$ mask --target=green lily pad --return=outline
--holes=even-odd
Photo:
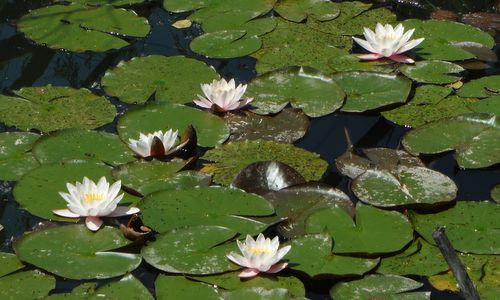
[[[232,12],[239,15],[244,14],[250,14],[252,19],[265,14],[272,10],[276,1],[277,0],[241,0],[228,2],[224,0],[206,0],[202,2],[198,1],[194,1],[196,7],[187,10],[199,9],[192,14],[187,18],[198,23],[204,23],[206,20],[218,15],[224,15],[225,13]],[[177,5],[178,0],[174,0],[174,3],[163,3],[167,10],[173,5]],[[185,4],[194,3],[190,0]],[[172,2],[168,0],[164,2]]]
[[[220,300],[221,298],[218,292],[218,288],[210,284],[206,284],[201,282],[188,279],[183,276],[177,276],[160,274],[155,281],[156,296],[158,300],[166,300],[175,299],[184,300],[197,299],[216,300]]]
[[[234,11],[229,11],[224,13],[215,15],[205,20],[202,25],[202,28],[205,33],[216,32],[227,30],[242,30],[246,32],[246,36],[259,36],[274,30],[277,24],[275,17],[267,17],[254,19],[254,13],[252,12],[244,11],[236,14]]]
[[[430,207],[452,201],[455,199],[458,189],[453,180],[441,173],[424,167],[414,167],[398,166],[392,169],[370,169],[365,172],[354,180],[351,188],[355,195],[363,202],[379,207],[406,207],[410,206],[415,207]]]
[[[310,68],[296,67],[290,67],[261,75],[252,81],[248,86],[248,90],[247,94],[255,98],[251,105],[256,107],[254,111],[264,114],[280,112],[289,102],[293,107],[302,109],[309,117],[320,117],[329,114],[333,112],[342,106],[345,95],[341,87],[330,77],[316,70]]]
[[[171,190],[156,192],[145,197],[139,205],[144,223],[160,232],[165,232],[178,227],[200,225],[215,225],[224,226],[243,234],[255,234],[260,232],[269,225],[249,218],[247,216],[267,216],[273,214],[274,210],[271,204],[261,197],[254,194],[250,194],[238,189],[218,187],[202,188],[179,190]]]
[[[112,173],[114,180],[122,180],[122,185],[143,195],[162,190],[182,189],[191,188],[198,186],[208,186],[211,181],[210,177],[200,172],[192,171],[188,171],[178,172],[185,166],[186,162],[181,160],[177,161],[163,162],[154,160],[149,162],[145,161],[138,161],[122,165],[114,169]]]
[[[228,186],[234,179],[240,170],[254,162],[263,161],[277,161],[282,162],[292,167],[302,174],[306,180],[319,180],[328,167],[327,162],[322,159],[318,155],[289,144],[285,144],[269,141],[257,140],[253,141],[245,140],[247,141],[230,142],[223,145],[207,151],[202,158],[208,160],[215,162],[210,164],[205,164],[202,171],[214,174],[214,181]]]
[[[406,275],[410,275],[429,276],[446,271],[449,267],[438,248],[433,246],[421,239],[418,239],[407,249],[403,252],[394,256],[382,258],[379,267],[377,268],[377,272],[383,274]]]
[[[462,97],[474,97],[483,98],[491,96],[495,96],[500,95],[500,75],[496,75],[492,76],[486,76],[478,79],[472,80],[464,84],[458,91],[458,95]]]
[[[210,4],[214,0],[168,0],[163,2],[163,5],[166,10],[170,12],[177,13],[190,11],[199,9],[205,7]]]
[[[305,234],[305,220],[313,213],[323,208],[330,207],[338,207],[344,209],[348,215],[354,216],[355,209],[353,204],[349,197],[341,191],[330,186],[322,184],[302,184],[283,189],[265,194],[264,197],[273,204],[278,216],[287,220],[279,224],[277,228],[281,235],[287,238],[294,238]]]
[[[36,142],[32,151],[38,161],[45,164],[76,159],[98,160],[108,164],[115,165],[121,164],[135,160],[134,153],[121,141],[117,135],[104,132],[99,132],[90,130],[76,129],[68,129],[59,131],[43,137]]]
[[[20,204],[21,208],[26,210],[36,216],[46,219],[75,222],[79,219],[59,217],[53,214],[52,210],[65,208],[67,203],[57,192],[67,192],[66,184],[68,182],[73,184],[77,181],[81,182],[84,176],[96,181],[101,177],[109,175],[111,168],[101,163],[90,161],[66,161],[66,162],[47,164],[34,169],[21,178],[21,179],[16,185],[13,192],[15,200]]]
[[[399,76],[380,73],[362,72],[345,72],[333,74],[333,79],[342,87],[347,95],[346,104],[342,107],[342,111],[353,112],[361,112],[374,109],[392,104],[405,102],[411,89],[411,81],[405,78]],[[369,82],[371,84],[365,84]]]
[[[373,269],[379,262],[378,258],[372,259],[344,256],[338,255],[331,253],[332,245],[332,239],[330,235],[326,233],[314,234],[307,235],[294,239],[290,242],[291,250],[285,258],[290,261],[289,267],[295,270],[302,271],[312,277],[322,275],[338,276],[361,275]]]
[[[231,291],[227,291],[221,290],[222,299],[227,300],[252,300],[256,299],[265,300],[278,300],[301,299],[305,300],[309,298],[303,297],[296,297],[292,294],[287,289],[281,288],[268,289],[263,287],[250,287],[248,288],[244,288]]]
[[[193,39],[190,45],[192,51],[210,58],[232,58],[245,56],[253,53],[261,48],[262,42],[256,35],[247,35],[246,30],[224,30],[220,31],[206,33]]]
[[[27,132],[5,132],[0,134],[0,180],[17,180],[32,169],[37,167],[39,164],[30,151],[34,143],[39,137],[39,135]]]
[[[0,278],[0,298],[12,300],[21,299],[41,299],[48,295],[51,290],[55,288],[56,283],[56,279],[37,270],[20,272]]]
[[[180,56],[172,56],[168,57],[156,55],[151,55],[144,57],[137,57],[127,61],[122,61],[114,68],[106,72],[101,81],[104,90],[109,94],[117,97],[122,101],[128,103],[145,103],[154,93],[156,102],[175,103],[183,104],[191,102],[193,99],[197,99],[197,95],[202,93],[200,84],[208,83],[220,77],[211,67],[200,61]]]
[[[490,193],[491,194],[491,198],[498,203],[500,203],[500,184],[498,184],[494,186]]]
[[[131,242],[124,238],[120,230],[109,227],[105,227],[96,232],[92,232],[83,225],[69,225],[33,232],[23,236],[15,242],[14,248],[19,259],[60,276],[72,279],[102,279],[118,276],[134,270],[141,263],[141,257],[136,254],[110,251],[127,245]]]
[[[235,265],[230,263],[225,254],[236,247],[234,243],[229,246],[220,244],[235,236],[236,232],[228,228],[217,226],[200,225],[177,229],[161,234],[155,241],[142,248],[141,254],[147,262],[156,268],[166,272],[199,275],[205,275],[219,273],[239,268]]]
[[[0,277],[4,276],[15,271],[20,269],[24,267],[24,266],[19,260],[16,255],[10,253],[0,252],[0,264],[2,265],[2,269],[0,271]]]
[[[109,4],[115,6],[115,7],[142,3],[145,0],[68,0],[67,2],[83,4],[96,6]]]
[[[359,59],[357,55],[349,54],[346,54],[333,57],[328,61],[328,66],[330,70],[334,73],[353,71],[365,71],[383,73],[391,73],[394,71],[395,65],[389,62],[382,60],[370,61],[366,61]]]
[[[311,17],[320,21],[326,21],[331,20],[339,16],[340,10],[338,6],[334,3],[329,1],[321,0],[282,0],[278,1],[274,8],[277,13],[284,18],[290,21],[297,22],[303,22],[306,18]]]
[[[500,96],[493,96],[491,97],[485,98],[478,101],[473,102],[469,105],[469,109],[470,109],[474,112],[486,113],[493,114],[499,116],[500,116]]]
[[[421,61],[417,62],[413,65],[406,65],[400,66],[399,70],[406,76],[418,82],[425,83],[439,84],[443,84],[455,82],[461,79],[461,76],[449,75],[452,74],[456,74],[465,70],[459,65],[454,64],[450,62],[435,60],[431,60],[429,61]]]
[[[151,300],[155,299],[153,297],[146,287],[137,279],[131,274],[127,274],[122,278],[118,281],[109,283],[105,285],[99,287],[90,299],[100,299],[104,298],[109,299],[126,299],[132,296],[136,299]]]
[[[487,114],[474,113],[461,115],[452,118],[442,119],[419,127],[407,133],[402,141],[404,148],[411,153],[415,155],[422,153],[430,154],[439,153],[451,150],[456,150],[456,158],[459,165],[463,168],[481,168],[490,166],[500,162],[500,127],[498,122],[496,116]]]
[[[231,131],[229,141],[248,140],[252,140],[261,139],[284,143],[292,143],[303,137],[306,133],[309,127],[310,122],[308,117],[300,109],[286,108],[279,113],[273,116],[265,116],[249,112],[240,111],[240,114],[228,114],[225,119]]]
[[[145,133],[151,133],[158,130],[167,130],[171,128],[182,133],[187,126],[191,125],[195,128],[198,138],[198,143],[202,146],[210,147],[223,142],[229,137],[229,129],[221,118],[207,112],[181,105],[171,104],[154,104],[129,110],[120,119],[117,126],[118,133],[121,139],[125,141],[138,138],[140,132]]]
[[[150,28],[147,19],[139,16],[132,10],[118,9],[110,5],[94,6],[89,6],[82,4],[75,3],[70,5],[54,5],[33,10],[28,14],[22,17],[17,24],[20,31],[24,33],[26,37],[39,43],[47,45],[52,48],[61,49],[78,52],[91,51],[104,51],[121,48],[130,44],[119,36],[132,37],[145,37],[148,33]]]
[[[236,290],[255,287],[262,287],[267,289],[284,288],[288,290],[292,294],[297,297],[305,297],[305,287],[301,280],[296,277],[290,276],[280,276],[276,274],[268,274],[262,273],[255,277],[242,281],[236,272],[230,272],[221,274],[205,276],[190,276],[192,279],[213,285],[214,285],[225,290]]]
[[[44,87],[29,87],[23,88],[14,92],[15,96],[0,95],[0,121],[23,130],[28,130],[34,128],[46,132],[66,128],[83,128],[92,129],[113,121],[116,113],[116,108],[108,101],[104,98],[93,94],[87,89],[75,89],[68,87],[54,87],[49,85]]]
[[[388,170],[394,169],[399,166],[414,167],[416,166],[425,167],[422,161],[417,157],[411,155],[404,151],[387,148],[376,148],[356,149],[356,152],[353,148],[349,149],[343,154],[336,159],[336,167],[342,174],[347,176],[352,179],[356,178],[368,170],[376,168]]]
[[[461,23],[453,22],[445,20],[426,20],[410,19],[403,22],[405,29],[415,28],[415,32],[412,38],[426,38],[417,48],[415,52],[420,56],[428,60],[438,60],[455,61],[474,58],[475,55],[461,48],[459,43],[478,43],[490,49],[495,45],[494,41],[491,35],[475,27]]]
[[[311,233],[315,233],[322,232],[326,227],[332,236],[335,242],[333,250],[334,253],[349,253],[372,254],[396,252],[401,249],[411,241],[413,237],[413,230],[409,221],[403,214],[395,211],[386,211],[362,204],[358,204],[356,208],[356,215],[355,222],[352,218],[343,208],[337,207],[324,208],[310,215],[306,222],[306,232]]]
[[[383,299],[394,300],[398,299],[413,300],[423,300],[430,299],[430,292],[409,292],[411,291],[420,288],[423,284],[409,278],[395,275],[367,275],[363,279],[347,282],[341,282],[334,285],[330,291],[330,296],[335,299],[349,299],[356,300]]]
[[[500,205],[486,201],[480,202],[458,201],[454,207],[439,213],[431,214],[424,214],[412,213],[410,216],[416,231],[430,243],[435,244],[431,233],[439,226],[444,226],[446,229],[446,233],[453,247],[458,251],[467,253],[486,254],[500,254],[500,237],[498,234],[498,228],[500,228]]]
[[[452,88],[432,85],[424,85],[417,88],[414,96],[411,101],[400,107],[387,111],[381,113],[387,119],[400,125],[418,127],[431,122],[445,118],[453,117],[461,114],[474,112],[475,110],[483,112],[491,109],[487,102],[484,108],[478,105],[478,99],[472,98],[464,98],[456,96],[447,96],[452,92]]]

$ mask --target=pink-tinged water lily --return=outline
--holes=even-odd
[[[181,148],[186,144],[184,143],[180,144],[174,147],[177,141],[178,131],[174,131],[170,129],[164,133],[161,131],[156,131],[152,134],[150,133],[146,134],[140,133],[139,140],[129,139],[128,147],[133,150],[137,154],[142,157],[158,156],[162,156],[171,154],[175,152]]]
[[[239,277],[246,278],[256,276],[259,272],[272,273],[278,272],[285,268],[288,264],[284,262],[278,263],[289,251],[292,247],[289,245],[279,249],[279,243],[278,236],[272,239],[266,238],[260,233],[255,241],[250,235],[247,235],[245,242],[237,241],[238,247],[243,255],[232,252],[226,255],[228,259],[237,264],[244,267],[243,271],[239,275]]]
[[[368,28],[364,28],[364,32],[365,40],[355,37],[353,37],[354,41],[371,53],[369,54],[357,56],[360,58],[366,60],[374,60],[385,57],[398,62],[409,63],[414,63],[414,60],[401,54],[419,45],[425,38],[422,38],[411,40],[410,39],[415,29],[411,29],[404,33],[404,28],[402,24],[398,24],[394,29],[390,24],[384,25],[377,23],[375,32]]]
[[[236,87],[234,79],[232,79],[228,82],[224,79],[219,80],[215,80],[210,84],[202,84],[201,88],[205,96],[198,95],[199,100],[192,100],[195,104],[201,107],[211,109],[217,112],[225,112],[240,109],[248,105],[254,99],[252,98],[241,99],[246,90],[247,86],[240,84]]]
[[[61,196],[67,203],[67,209],[53,210],[54,214],[65,217],[74,218],[86,217],[85,223],[88,228],[93,231],[97,231],[103,223],[102,217],[116,217],[138,213],[139,209],[134,207],[116,206],[123,197],[123,193],[118,195],[121,188],[121,181],[117,181],[110,186],[104,176],[100,178],[97,184],[88,178],[84,176],[82,183],[76,181],[75,185],[66,183],[69,193],[59,192]]]

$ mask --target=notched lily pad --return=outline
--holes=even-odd
[[[261,114],[276,113],[280,111],[290,102],[293,107],[302,109],[308,116],[315,117],[323,116],[333,112],[342,106],[345,95],[341,87],[329,76],[312,68],[300,67],[289,67],[264,74],[253,80],[248,86],[248,95],[256,98],[252,103],[256,112]]]
[[[203,172],[214,174],[214,181],[222,184],[229,185],[234,179],[240,170],[254,162],[263,161],[278,161],[286,164],[294,168],[308,180],[319,180],[328,167],[327,162],[322,159],[316,154],[299,148],[292,145],[260,140],[251,141],[247,140],[243,141],[231,142],[207,151],[202,157],[215,163],[204,164]]]
[[[83,225],[69,225],[32,232],[15,241],[14,248],[18,257],[22,260],[59,276],[77,280],[86,279],[102,279],[118,276],[134,270],[141,262],[140,255],[130,253],[114,252],[110,250],[126,246],[131,242],[125,239],[119,230],[111,227],[105,227],[96,232],[92,232]]]
[[[145,103],[154,93],[156,102],[167,103],[180,103],[178,104],[190,103],[193,99],[197,99],[197,95],[202,93],[200,86],[203,83],[208,83],[220,77],[215,70],[204,63],[197,60],[180,56],[172,56],[168,57],[156,55],[152,55],[144,57],[137,57],[127,61],[122,61],[114,68],[106,72],[101,81],[104,90],[109,94],[117,97],[122,101],[128,103]]]
[[[223,30],[219,31],[206,33],[193,39],[190,44],[190,47],[192,51],[211,58],[232,58],[245,56],[253,53],[261,48],[262,42],[256,35],[247,35],[246,30]]]
[[[418,82],[425,83],[439,84],[443,84],[455,82],[461,79],[461,76],[451,75],[452,74],[456,74],[465,70],[459,65],[444,61],[432,60],[430,61],[419,61],[412,65],[402,65],[399,69],[404,75]]]
[[[469,81],[462,86],[458,91],[458,95],[462,97],[474,97],[483,98],[491,96],[496,96],[500,95],[500,75],[495,75],[491,76],[485,76],[481,78]]]
[[[163,300],[178,299],[183,300],[196,299],[217,300],[221,300],[217,287],[210,284],[206,284],[202,282],[191,280],[183,276],[179,276],[159,274],[155,282],[156,296],[158,300]]]
[[[23,175],[38,166],[39,164],[30,151],[35,142],[40,136],[36,134],[27,132],[5,132],[0,134],[0,180],[18,180]]]
[[[340,12],[339,8],[336,4],[329,1],[321,0],[281,0],[277,2],[274,9],[277,13],[284,18],[290,21],[297,22],[301,22],[307,18],[311,17],[320,21],[326,21],[331,20],[339,16]]]
[[[75,89],[68,87],[57,87],[48,85],[43,87],[26,87],[14,92],[15,96],[0,95],[0,121],[23,130],[37,129],[46,132],[66,128],[81,128],[92,129],[113,121],[116,113],[116,108],[108,101],[104,98],[93,94],[88,89]]]
[[[0,297],[3,299],[40,299],[46,297],[52,289],[54,289],[56,284],[56,280],[53,276],[47,275],[37,270],[20,272],[0,278]]]

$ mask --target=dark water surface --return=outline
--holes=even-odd
[[[48,84],[90,89],[98,94],[104,94],[98,83],[105,71],[122,60],[127,60],[133,57],[157,54],[169,56],[182,55],[204,61],[213,66],[222,77],[229,78],[234,77],[244,83],[255,77],[255,59],[251,58],[228,59],[224,60],[207,59],[191,52],[188,46],[191,39],[201,33],[198,26],[186,29],[175,29],[170,25],[177,20],[183,19],[186,15],[181,14],[171,15],[162,9],[160,3],[149,3],[137,6],[136,10],[140,15],[148,18],[152,29],[148,36],[121,50],[102,53],[71,53],[39,46],[25,39],[15,28],[15,21],[31,9],[47,5],[49,1],[28,1],[0,0],[0,91],[4,93],[27,86],[43,86]],[[350,192],[348,179],[337,172],[334,166],[335,159],[347,149],[346,129],[355,147],[361,148],[378,147],[400,148],[400,141],[403,135],[408,129],[385,120],[376,113],[362,114],[336,113],[325,117],[313,119],[308,134],[295,145],[319,154],[330,163],[331,167],[322,180],[341,189],[354,199],[354,195]],[[477,170],[463,170],[458,167],[452,153],[425,157],[424,160],[429,168],[442,172],[454,180],[458,187],[458,200],[487,200],[492,187],[500,181],[500,170],[499,166]],[[6,227],[0,234],[0,251],[12,252],[11,241],[44,220],[32,216],[25,211],[19,209],[11,194],[14,182],[0,182],[0,223]],[[399,15],[406,17],[424,16],[429,12],[413,6],[405,1],[380,1],[395,9]],[[323,282],[306,282],[309,297],[313,299],[327,299],[328,291],[332,284],[332,280]],[[150,290],[154,289],[153,283],[158,271],[143,263],[134,273]],[[462,299],[455,295],[436,291],[424,280],[425,285],[421,290],[433,290],[432,299]],[[69,291],[81,281],[59,279],[57,285],[57,291]],[[499,67],[498,63],[488,70],[471,72],[468,79],[488,74],[499,74]],[[110,98],[121,113],[130,105],[121,102],[114,98]],[[0,123],[0,132],[16,130]],[[111,132],[115,131],[113,123],[101,129]],[[498,44],[495,50],[499,53]]]

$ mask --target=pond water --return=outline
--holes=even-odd
[[[121,49],[97,53],[93,52],[78,53],[61,50],[55,50],[39,45],[25,38],[15,27],[17,20],[31,10],[48,5],[50,1],[27,1],[5,1],[0,8],[0,74],[2,79],[0,89],[4,94],[24,87],[53,85],[89,89],[97,95],[107,95],[100,83],[102,76],[110,67],[115,66],[121,61],[149,55],[161,55],[168,56],[181,55],[202,61],[214,67],[218,74],[225,78],[234,78],[243,83],[249,82],[257,76],[256,59],[250,56],[226,59],[211,59],[191,51],[189,45],[192,39],[203,32],[198,24],[186,29],[176,29],[170,25],[177,21],[185,19],[190,13],[169,14],[160,3],[152,2],[133,6],[138,15],[147,18],[151,27],[150,33],[143,39],[131,40],[131,45]],[[410,129],[387,120],[376,111],[361,113],[339,112],[312,119],[306,135],[294,144],[299,147],[318,154],[330,165],[320,181],[344,191],[351,199],[357,199],[350,186],[352,180],[340,174],[334,161],[349,148],[346,132],[355,148],[385,147],[395,149],[402,149],[401,140]],[[427,168],[440,172],[452,179],[458,187],[457,200],[477,201],[490,199],[490,191],[500,180],[500,169],[498,165],[477,169],[463,169],[458,165],[453,152],[421,156]],[[20,209],[12,194],[15,181],[1,181],[0,223],[5,227],[0,233],[1,244],[0,251],[13,252],[12,243],[24,233],[45,220]],[[427,17],[428,11],[413,5],[419,1],[380,1],[376,5],[390,8],[397,12],[401,19],[411,17]],[[309,280],[301,277],[306,286],[308,299],[327,299],[332,282],[327,280]],[[150,291],[154,291],[154,281],[159,271],[144,262],[133,273]],[[490,63],[487,69],[465,71],[464,82],[488,75],[500,74],[500,63]],[[456,294],[438,291],[431,286],[425,277],[412,276],[425,284],[417,291],[432,291],[431,299],[461,299]],[[68,292],[83,281],[63,279],[59,277],[54,292]],[[133,105],[122,102],[115,97],[107,97],[117,108],[119,117]],[[114,123],[102,126],[98,129],[116,134],[117,117]],[[0,132],[17,131],[15,127],[0,123]],[[498,56],[500,49],[498,44],[492,49]],[[486,5],[473,9],[483,9]],[[456,7],[462,11],[464,6]],[[354,48],[359,52],[362,48]]]

